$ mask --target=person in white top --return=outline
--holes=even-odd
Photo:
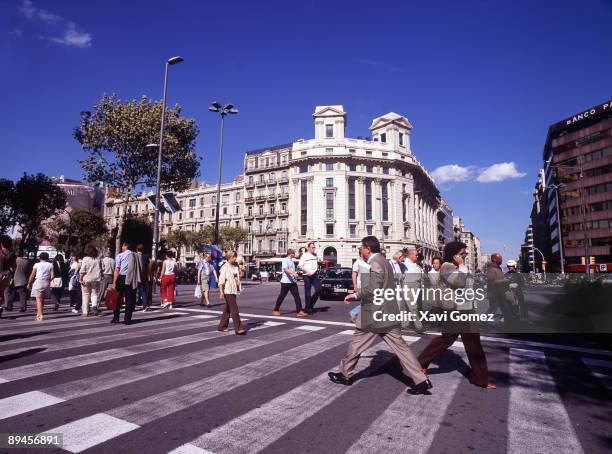
[[[161,279],[161,300],[162,304],[161,307],[171,309],[173,304],[176,281],[176,277],[175,273],[177,268],[176,260],[175,260],[173,251],[168,251],[166,254],[166,258],[163,262],[160,275]]]
[[[370,266],[367,262],[363,260],[363,256],[360,247],[359,249],[359,258],[353,263],[352,270],[352,275],[353,287],[354,291],[358,291],[361,287],[362,275],[369,271]]]
[[[211,281],[211,276],[214,277],[215,281],[218,282],[218,279],[216,271],[211,261],[211,255],[209,252],[205,252],[201,261],[198,267],[197,284],[201,286],[202,297],[201,298],[200,305],[203,306],[212,307],[209,299],[209,292]]]
[[[314,312],[314,306],[319,296],[321,289],[321,285],[318,273],[318,259],[315,252],[315,245],[313,241],[307,244],[307,252],[303,253],[300,258],[298,263],[298,267],[303,273],[305,300],[305,305],[304,310],[307,314]],[[311,289],[314,288],[314,292],[311,296]]]
[[[98,315],[98,291],[100,286],[101,276],[101,270],[100,261],[98,258],[98,250],[92,245],[88,245],[85,250],[85,256],[82,260],[79,271],[82,296],[82,317],[87,317],[90,303],[95,315]]]
[[[36,298],[37,313],[36,318],[37,321],[43,321],[43,311],[44,299],[50,295],[50,286],[53,275],[53,266],[49,261],[49,254],[43,251],[38,257],[40,261],[34,265],[33,269],[30,275],[28,285],[31,289],[31,296]]]
[[[417,265],[418,253],[416,247],[408,247],[405,253],[405,258],[404,262],[405,268],[405,276],[404,281],[405,285],[412,287],[420,287],[422,280],[422,269]],[[415,332],[419,333],[423,333],[423,325],[420,320],[419,309],[419,301],[406,301],[408,310],[413,314]],[[405,322],[403,327],[407,327]]]
[[[115,261],[110,255],[110,251],[108,251],[105,256],[101,261],[101,268],[102,276],[98,293],[100,301],[104,300],[107,289],[112,285],[113,281],[113,277],[115,265]]]

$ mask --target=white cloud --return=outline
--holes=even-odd
[[[89,33],[83,32],[78,31],[74,23],[69,22],[66,27],[64,32],[64,36],[60,38],[50,38],[51,41],[56,43],[83,48],[87,48],[91,46],[92,37]]]
[[[450,164],[441,166],[435,169],[431,174],[436,182],[442,184],[450,182],[462,182],[470,180],[474,174],[475,168],[472,166],[462,166],[455,164]]]
[[[525,176],[528,174],[518,171],[514,162],[503,162],[494,164],[480,171],[476,180],[481,183],[494,183],[503,181],[507,179],[516,178],[520,178]]]
[[[92,38],[91,34],[77,29],[75,23],[71,22],[60,16],[43,9],[35,7],[31,0],[23,0],[21,5],[18,10],[26,18],[31,21],[39,21],[45,24],[54,35],[60,34],[60,36],[41,36],[42,38],[58,44],[82,48],[87,48],[91,46]]]

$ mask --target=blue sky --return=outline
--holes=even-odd
[[[171,69],[169,102],[183,104],[185,116],[196,117],[201,130],[196,150],[204,159],[201,179],[215,180],[218,143],[218,118],[206,110],[211,101],[234,102],[241,112],[226,122],[224,181],[241,172],[244,151],[313,136],[312,115],[315,105],[342,104],[348,113],[347,136],[366,136],[371,119],[392,110],[408,117],[413,125],[412,150],[430,172],[444,165],[435,175],[462,181],[446,181],[441,192],[467,226],[482,238],[486,253],[509,245],[505,255],[516,256],[527,223],[544,141],[549,124],[611,98],[612,40],[608,31],[612,22],[612,4],[609,0],[569,1],[376,1],[223,2],[201,1],[131,1],[127,2],[11,0],[3,2],[0,23],[0,56],[4,62],[0,77],[5,107],[0,114],[2,162],[1,177],[17,178],[25,171],[81,178],[77,160],[84,155],[70,133],[79,121],[79,111],[89,109],[102,94],[116,92],[121,98],[161,97],[164,60],[178,54],[186,61]],[[499,163],[514,163],[495,167],[482,176],[481,171]]]

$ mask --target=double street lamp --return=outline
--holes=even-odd
[[[146,146],[149,148],[158,147],[158,158],[157,169],[156,188],[155,205],[153,231],[153,237],[152,258],[156,262],[159,242],[159,219],[160,195],[161,177],[162,161],[163,143],[165,128],[165,114],[167,89],[168,71],[168,67],[178,64],[184,61],[184,59],[178,55],[167,60],[165,64],[164,79],[163,98],[162,102],[161,121],[160,135],[159,144],[150,144]]]
[[[234,105],[229,103],[224,105],[216,101],[211,104],[211,106],[207,109],[212,112],[219,113],[221,117],[220,140],[220,148],[218,166],[218,172],[217,191],[216,200],[215,223],[214,244],[218,246],[219,240],[219,227],[220,195],[221,177],[222,167],[224,128],[224,117],[229,114],[237,114],[238,110]]]

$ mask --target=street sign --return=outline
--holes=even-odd
[[[605,264],[600,264],[599,267],[600,272],[607,272],[607,264],[603,263]]]

